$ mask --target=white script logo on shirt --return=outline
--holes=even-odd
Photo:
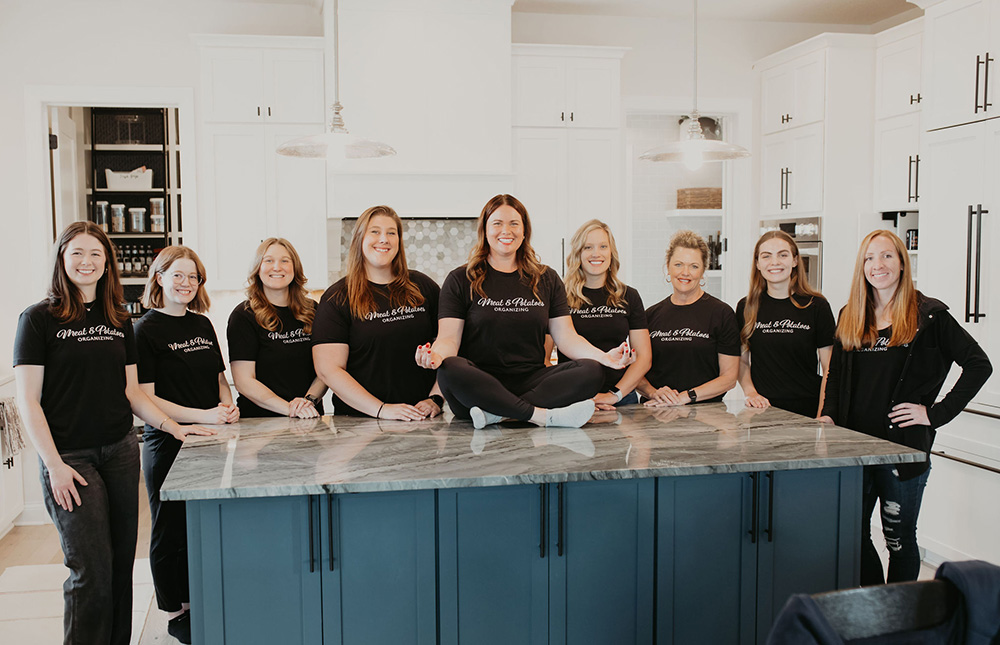
[[[270,332],[267,337],[271,340],[280,340],[282,343],[287,344],[302,342],[309,342],[311,339],[311,335],[307,333],[301,328],[286,333],[278,332]]]
[[[791,320],[787,319],[766,322],[756,321],[755,330],[759,330],[763,333],[793,333],[798,330],[809,331],[812,327],[808,324]]]
[[[628,311],[622,308],[603,305],[592,307],[588,309],[584,309],[570,308],[570,314],[575,315],[581,318],[609,318],[615,315],[627,315]]]
[[[478,305],[484,307],[490,307],[497,312],[527,312],[529,307],[541,307],[546,305],[542,302],[534,299],[530,300],[522,297],[517,297],[504,300],[495,300],[488,298],[480,298],[477,302]]]
[[[890,338],[888,337],[879,336],[872,347],[862,348],[855,351],[862,352],[884,352],[888,350],[888,345]]]
[[[211,340],[201,337],[195,337],[180,343],[169,343],[167,346],[170,350],[175,351],[191,352],[210,348],[215,345]]]
[[[421,313],[427,311],[423,306],[415,307],[410,307],[404,306],[384,312],[370,312],[365,316],[365,320],[370,321],[375,320],[379,320],[384,323],[389,323],[414,318],[416,313]]]
[[[125,338],[125,333],[119,330],[103,325],[96,326],[79,330],[63,329],[59,330],[56,334],[58,339],[76,338],[77,342],[98,341],[113,340],[116,338]]]
[[[659,339],[664,342],[679,341],[691,341],[695,338],[710,339],[710,335],[706,332],[699,331],[688,328],[668,330],[655,330],[650,333],[651,339]]]

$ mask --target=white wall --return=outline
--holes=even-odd
[[[5,304],[0,319],[0,377],[11,374],[12,343],[19,311],[43,297],[49,270],[50,225],[27,226],[27,220],[50,222],[51,213],[30,204],[47,204],[28,190],[38,190],[37,185],[28,186],[26,128],[34,126],[38,119],[25,113],[26,87],[59,86],[162,88],[185,88],[194,91],[198,84],[197,51],[189,36],[195,33],[294,35],[322,36],[322,21],[318,10],[313,6],[233,3],[220,1],[178,0],[157,3],[90,0],[3,0],[0,4],[0,96],[0,193],[3,205],[0,215],[0,239],[7,241],[8,278],[0,286],[0,300]]]

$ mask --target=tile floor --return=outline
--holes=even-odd
[[[62,642],[62,616],[63,612],[62,585],[69,572],[62,564],[9,566],[0,577],[0,643],[19,643],[37,645],[57,645]],[[153,588],[148,559],[140,559],[135,562],[134,581],[132,645],[138,645],[153,597]]]

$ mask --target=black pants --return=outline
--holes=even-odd
[[[438,370],[438,383],[455,416],[461,419],[470,419],[469,410],[474,406],[502,417],[528,421],[536,408],[557,408],[591,398],[599,392],[604,382],[602,366],[598,362],[587,359],[562,363],[522,375],[493,375],[484,371],[467,359],[455,356],[446,358]]]
[[[181,501],[160,501],[160,489],[183,443],[167,433],[155,429],[147,425],[144,433],[142,450],[143,470],[149,501],[151,518],[150,565],[158,607],[165,612],[181,611],[183,603],[189,602],[186,523],[185,504]]]
[[[62,460],[74,469],[88,482],[87,486],[75,484],[82,503],[70,513],[56,504],[52,494],[48,471],[39,459],[40,475],[46,508],[58,531],[66,565],[71,571],[64,585],[64,644],[84,643],[126,645],[130,642],[132,622],[132,578],[137,537],[138,507],[139,455],[136,437],[130,430],[120,441],[95,448],[59,451]]]

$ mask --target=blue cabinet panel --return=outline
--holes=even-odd
[[[753,485],[749,474],[739,473],[658,479],[656,642],[662,644],[717,643],[753,643],[755,632],[756,545],[750,532],[753,527],[751,519]]]
[[[550,643],[651,643],[653,639],[653,613],[655,482],[652,478],[627,480],[563,483],[561,501],[559,485],[549,485],[549,543],[552,550],[550,566]],[[562,529],[560,533],[560,504],[562,509]]]
[[[436,602],[435,490],[321,496],[323,544],[323,615],[324,645],[352,644],[356,643],[401,645],[408,643],[431,645],[437,641]]]
[[[195,627],[196,643],[253,645],[279,643],[321,643],[321,580],[318,570],[318,527],[309,517],[315,510],[308,497],[288,498],[261,498],[187,503],[189,521],[194,520],[189,532],[189,543],[202,542],[189,553],[190,558],[200,558],[200,566],[191,565],[193,582],[205,611],[198,621],[203,631]],[[314,571],[310,573],[310,554]]]
[[[542,505],[544,486],[524,485],[481,488],[439,490],[440,608],[440,640],[442,644],[473,643],[477,645],[548,643],[548,553],[542,551],[544,509]]]

